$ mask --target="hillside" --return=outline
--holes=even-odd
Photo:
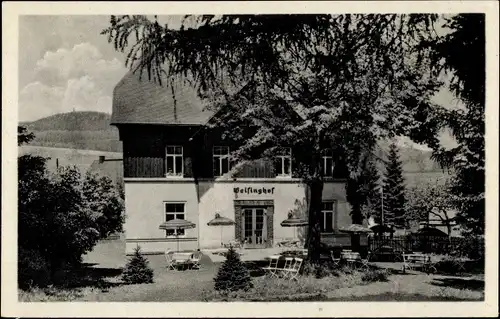
[[[32,131],[106,131],[116,129],[110,125],[110,121],[111,117],[110,114],[99,112],[83,112],[78,112],[60,113],[28,123],[23,123]]]
[[[29,123],[19,123],[26,127],[35,134],[35,138],[29,145],[44,147],[104,151],[105,152],[122,152],[122,146],[119,140],[118,128],[110,125],[110,115],[106,113],[96,112],[72,112],[58,114],[51,116]]]

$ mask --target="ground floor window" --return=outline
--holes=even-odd
[[[321,232],[325,233],[329,233],[333,232],[334,228],[335,203],[334,201],[326,201],[322,203],[322,208],[320,222]]]
[[[165,221],[167,222],[171,220],[178,219],[185,219],[185,203],[172,203],[166,202],[165,205]],[[185,234],[185,230],[183,229],[179,229],[175,230],[166,230],[166,236],[169,237],[181,236]]]

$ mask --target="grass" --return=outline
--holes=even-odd
[[[395,293],[387,292],[382,294],[359,296],[353,297],[349,297],[348,301],[403,301],[410,302],[425,301],[429,302],[450,301],[481,301],[484,299],[478,298],[479,299],[473,298],[474,299],[463,298],[459,296],[431,296],[419,294]],[[346,301],[346,298],[336,297],[338,298],[327,298],[326,301]]]
[[[152,301],[156,302],[222,300],[287,301],[413,301],[480,300],[484,299],[484,278],[462,278],[440,275],[428,275],[417,272],[403,274],[397,270],[392,272],[376,270],[361,273],[354,271],[350,273],[337,272],[318,279],[314,274],[300,277],[299,282],[292,282],[266,278],[260,267],[267,263],[247,262],[255,286],[253,290],[227,297],[215,293],[213,280],[220,265],[212,262],[208,256],[202,257],[202,266],[200,270],[166,271],[164,255],[147,256],[154,271],[154,284],[125,285],[121,280],[121,270],[127,260],[124,254],[124,241],[103,241],[90,253],[85,258],[88,268],[84,271],[78,284],[68,288],[51,288],[19,292],[19,300],[25,302],[48,301]]]
[[[203,301],[228,301],[235,300],[258,301],[276,301],[293,300],[297,301],[304,300],[313,300],[324,299],[329,291],[344,287],[350,287],[363,284],[362,277],[362,273],[356,272],[349,274],[342,274],[338,276],[329,276],[321,278],[317,278],[313,275],[299,277],[298,281],[292,281],[284,279],[272,278],[261,276],[253,279],[254,287],[246,291],[242,291],[227,293],[219,292],[211,290],[204,293]]]

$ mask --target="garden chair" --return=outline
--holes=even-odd
[[[273,277],[278,278],[279,276],[279,270],[278,266],[277,268],[280,255],[273,255],[269,257],[269,259],[270,261],[268,266],[261,269],[263,269],[272,279]]]
[[[370,264],[370,259],[372,255],[372,253],[373,252],[369,251],[365,259],[361,259],[361,264],[360,269],[370,270],[371,265]]]
[[[280,269],[278,268],[281,272],[282,277],[285,278],[288,274],[288,270],[292,269],[293,261],[294,261],[294,257],[285,257],[285,263],[283,269]]]
[[[298,280],[298,278],[301,266],[302,266],[303,260],[302,258],[293,258],[293,259],[292,263],[290,267],[286,269],[283,269],[284,277],[289,279],[290,280]]]
[[[189,260],[190,262],[190,268],[193,269],[200,269],[200,262],[202,255],[203,254],[199,251],[198,251],[194,253],[193,253]]]
[[[403,263],[402,269],[404,273],[407,270],[413,270],[413,268],[411,256],[412,255],[408,254],[403,253],[402,255]]]
[[[173,258],[173,251],[169,250],[165,251],[165,258],[167,263],[166,268],[167,266],[167,270],[175,270],[175,262]]]
[[[341,258],[339,257],[340,258],[335,258],[333,251],[330,251],[331,260],[332,260],[334,266],[337,267],[340,265]]]

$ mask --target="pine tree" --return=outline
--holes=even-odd
[[[391,223],[397,227],[402,228],[406,227],[404,216],[405,216],[405,185],[402,168],[402,163],[399,158],[398,150],[396,145],[393,142],[389,147],[388,162],[386,167],[386,171],[384,185],[384,223],[386,224]]]
[[[214,279],[215,283],[215,290],[222,291],[228,291],[247,290],[253,286],[250,275],[247,268],[241,261],[237,253],[231,245],[227,253],[226,259],[218,271],[216,278]]]
[[[149,266],[149,262],[142,254],[139,246],[135,249],[134,254],[127,264],[124,271],[122,275],[122,280],[126,283],[130,284],[149,283],[153,283],[153,270]]]

